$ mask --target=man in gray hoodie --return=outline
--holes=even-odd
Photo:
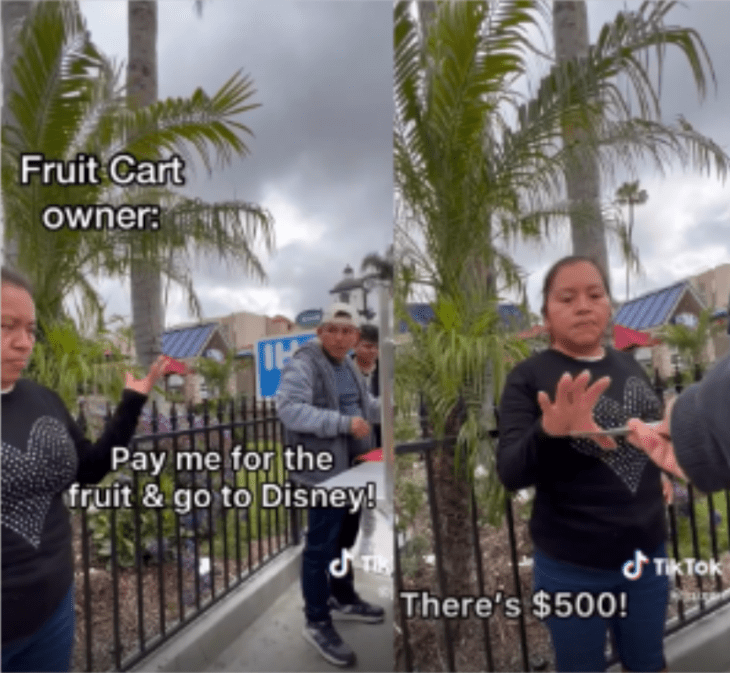
[[[347,353],[360,338],[354,311],[348,304],[335,304],[327,311],[317,332],[318,338],[304,344],[284,367],[276,398],[278,414],[286,430],[286,444],[292,447],[302,446],[309,453],[329,452],[333,468],[327,471],[309,470],[290,475],[304,485],[313,485],[347,470],[355,457],[372,449],[371,424],[380,420],[380,405],[368,392],[364,379]],[[384,618],[384,609],[364,602],[355,592],[353,571],[349,562],[345,576],[338,577],[328,571],[333,560],[341,558],[342,550],[353,546],[358,532],[360,511],[351,512],[346,508],[313,508],[309,510],[307,539],[302,557],[302,583],[306,620],[303,635],[329,662],[339,666],[352,666],[355,662],[355,654],[332,626],[331,616],[371,623],[381,622]]]

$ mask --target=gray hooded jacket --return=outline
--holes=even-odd
[[[730,355],[727,355],[710,369],[699,383],[691,385],[679,395],[673,408],[670,421],[670,430],[677,460],[687,476],[701,491],[708,492],[730,488]]]
[[[297,473],[295,478],[303,483],[316,484],[344,471],[352,465],[349,447],[351,441],[355,446],[355,456],[373,449],[372,435],[364,440],[357,440],[350,435],[352,417],[340,414],[339,397],[334,368],[324,352],[318,338],[304,344],[284,367],[276,398],[277,413],[286,430],[286,446],[295,447],[300,444],[314,454],[328,450],[334,458],[333,468],[328,471],[306,471]],[[380,421],[380,406],[378,401],[369,394],[364,380],[351,358],[346,357],[342,363],[350,368],[358,385],[363,416],[370,424]]]

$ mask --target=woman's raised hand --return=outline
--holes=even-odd
[[[558,382],[554,401],[552,404],[547,393],[543,391],[538,392],[538,403],[542,410],[542,427],[547,434],[555,436],[565,436],[575,432],[593,432],[602,430],[593,419],[593,408],[601,395],[610,385],[611,379],[607,376],[599,379],[589,386],[590,372],[585,370],[573,379],[567,371]],[[604,449],[617,448],[616,442],[610,437],[606,436],[591,438]]]
[[[152,364],[146,377],[142,379],[137,379],[129,372],[126,373],[125,380],[125,388],[138,392],[144,395],[149,395],[156,382],[163,374],[167,360],[167,356],[160,355]]]

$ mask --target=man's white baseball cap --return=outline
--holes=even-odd
[[[353,307],[346,303],[338,302],[331,305],[325,312],[322,321],[321,325],[331,324],[348,325],[358,329],[358,325],[356,321],[356,311]]]

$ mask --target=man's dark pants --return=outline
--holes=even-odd
[[[309,527],[304,551],[302,557],[302,570],[301,575],[302,589],[305,602],[305,613],[308,621],[316,622],[328,620],[330,611],[327,603],[330,595],[343,604],[354,603],[357,598],[354,588],[354,579],[352,564],[348,562],[347,573],[342,577],[337,577],[329,573],[330,563],[335,559],[340,559],[342,550],[351,548],[356,540],[359,526],[360,512],[351,513],[348,508],[318,508],[309,510]]]

